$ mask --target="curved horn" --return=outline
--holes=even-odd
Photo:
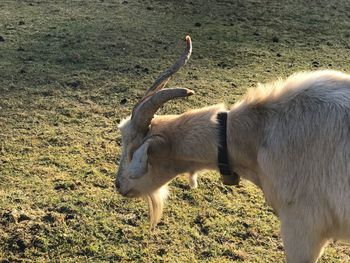
[[[133,123],[138,131],[143,132],[147,131],[149,125],[156,111],[166,102],[172,99],[194,95],[194,91],[184,88],[172,88],[156,91],[155,93],[151,94],[140,103],[133,113],[132,117]]]
[[[160,92],[172,75],[178,71],[189,59],[192,52],[192,44],[190,36],[186,36],[186,48],[178,60],[159,77],[154,83],[146,92],[144,96],[137,102],[133,109],[131,118],[133,122],[137,129],[143,132],[147,130],[153,116],[159,107],[167,101],[174,98],[181,97],[185,97],[194,94],[194,92],[190,90],[181,88],[171,89]]]
[[[189,59],[191,55],[192,51],[192,42],[190,36],[187,35],[185,39],[186,39],[186,49],[177,61],[161,75],[158,78],[150,88],[146,91],[145,96],[146,96],[151,93],[161,89],[164,87],[169,80],[171,76],[177,72],[182,66],[184,66]]]

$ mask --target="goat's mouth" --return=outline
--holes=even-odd
[[[125,192],[123,192],[119,191],[120,194],[124,197],[131,198],[135,198],[140,197],[140,193],[138,191],[131,189]]]

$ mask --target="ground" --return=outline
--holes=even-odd
[[[190,0],[177,1],[105,0],[60,0],[1,0],[0,5],[0,259],[4,262],[36,261],[91,262],[129,261],[134,262],[222,262],[233,261],[256,262],[282,262],[284,258],[278,220],[258,189],[244,179],[240,187],[227,187],[222,185],[216,172],[204,172],[199,177],[199,189],[189,190],[187,181],[183,178],[177,179],[170,184],[171,195],[165,208],[164,217],[155,231],[149,231],[146,204],[144,200],[132,200],[123,198],[114,191],[114,179],[117,168],[116,160],[120,153],[120,135],[116,127],[120,120],[130,114],[133,105],[159,74],[177,58],[184,48],[183,38],[188,33],[193,39],[193,54],[189,63],[169,82],[169,86],[183,86],[194,90],[197,94],[187,99],[166,104],[158,113],[179,113],[189,109],[221,102],[231,105],[240,98],[247,88],[302,70],[333,69],[350,72],[350,2],[346,0],[252,0],[212,1]],[[344,243],[336,242],[328,246],[320,262],[350,262],[350,248]]]

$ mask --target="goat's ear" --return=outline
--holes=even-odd
[[[141,145],[134,153],[131,161],[129,166],[128,173],[130,177],[130,178],[135,179],[139,178],[146,174],[148,170],[148,154],[149,142],[146,141],[146,142]]]
[[[165,139],[159,136],[154,136],[150,139],[146,140],[134,153],[131,161],[129,165],[129,169],[128,173],[130,178],[135,179],[139,178],[146,174],[148,170],[149,156],[166,156],[169,154],[167,144]]]

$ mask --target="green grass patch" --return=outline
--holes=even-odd
[[[121,197],[114,191],[114,178],[117,168],[116,159],[120,152],[120,136],[115,125],[129,114],[133,105],[160,73],[176,59],[183,49],[183,36],[190,34],[193,41],[193,54],[189,63],[170,81],[169,86],[183,86],[194,90],[197,94],[185,100],[168,103],[158,113],[180,113],[188,109],[223,102],[229,105],[238,100],[247,88],[297,71],[330,68],[349,72],[350,42],[350,5],[348,0],[315,1],[295,0],[202,1],[198,0],[174,1],[92,0],[59,1],[39,0],[2,0],[0,4],[0,259],[11,262],[31,261],[40,262],[58,261],[67,262],[197,262],[283,262],[283,247],[279,233],[279,223],[257,188],[244,180],[239,188],[224,187],[220,182],[218,174],[210,172],[200,174],[198,190],[188,190],[186,179],[176,179],[171,185],[171,194],[161,223],[153,233],[148,230],[147,208],[144,200],[129,200]],[[328,246],[321,262],[350,262],[349,246],[338,242]]]

